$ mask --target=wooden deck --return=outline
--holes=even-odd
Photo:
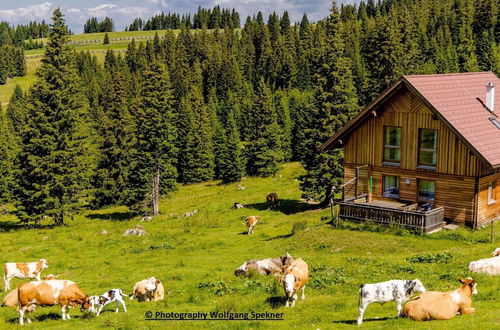
[[[401,226],[405,228],[419,232],[422,234],[430,232],[440,228],[444,225],[444,208],[440,207],[427,211],[412,211],[404,209],[405,204],[395,202],[377,201],[373,201],[368,203],[340,202],[340,211],[339,215],[341,218],[357,222],[372,221],[380,224],[389,225]]]

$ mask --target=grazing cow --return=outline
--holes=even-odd
[[[268,209],[272,209],[278,205],[279,205],[278,195],[274,192],[273,192],[266,195],[266,201],[268,205]]]
[[[156,293],[161,282],[154,277],[137,282],[134,286],[130,298],[131,300],[135,298],[140,302],[145,301],[154,301],[157,299],[162,300],[164,295],[159,292],[157,296]],[[162,284],[160,289],[164,289],[163,288]]]
[[[142,222],[148,222],[152,221],[152,217],[150,216],[146,216],[144,217],[139,221]]]
[[[118,313],[119,309],[119,305],[121,304],[125,312],[127,312],[126,306],[124,301],[122,297],[128,297],[122,291],[121,289],[112,289],[99,296],[92,296],[90,297],[92,308],[91,306],[90,311],[95,313],[98,317],[102,311],[105,306],[113,302],[116,304],[115,312]]]
[[[397,312],[397,316],[400,316],[403,303],[409,300],[414,293],[422,293],[426,291],[421,281],[417,279],[413,280],[394,280],[372,284],[361,284],[359,291],[359,298],[358,302],[359,314],[357,322],[358,326],[362,324],[364,312],[369,304],[376,302],[383,304],[387,302],[394,301],[396,302]]]
[[[258,216],[247,216],[246,219],[245,223],[248,229],[248,233],[246,234],[250,235],[253,231],[253,230],[257,223],[260,219]]]
[[[280,257],[263,259],[261,260],[253,260],[247,261],[234,272],[235,276],[240,276],[244,275],[246,276],[253,271],[260,275],[268,275],[272,274],[278,276],[282,274],[283,269],[291,265],[294,260],[291,255],[288,253]]]
[[[286,299],[286,307],[289,307],[290,300],[292,302],[291,307],[294,307],[297,299],[298,298],[297,293],[302,288],[302,294],[301,299],[305,301],[305,286],[309,280],[308,267],[307,263],[300,258],[293,260],[290,266],[284,269],[281,279],[284,288]]]
[[[15,277],[21,279],[29,278],[41,281],[40,274],[44,269],[48,268],[48,261],[45,259],[41,259],[37,262],[21,263],[4,263],[4,291],[8,291],[10,286],[10,280]]]
[[[91,305],[89,297],[73,282],[68,280],[46,280],[44,281],[38,281],[23,283],[18,287],[18,301],[19,323],[24,325],[24,318],[26,317],[27,322],[31,323],[28,314],[36,309],[37,306],[50,306],[61,305],[62,315],[62,320],[68,320],[71,318],[68,311],[68,307],[80,304],[82,311],[89,309]]]
[[[468,268],[470,272],[477,273],[484,273],[490,275],[500,275],[500,248],[498,248],[491,253],[492,257],[478,260],[470,262]]]
[[[466,279],[460,279],[461,287],[453,291],[443,292],[428,291],[410,301],[404,306],[403,315],[408,317],[416,321],[437,320],[448,320],[454,317],[458,312],[463,315],[475,313],[475,309],[471,307],[472,301],[471,297],[477,293],[475,280],[469,277]]]

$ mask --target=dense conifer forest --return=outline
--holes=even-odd
[[[340,7],[334,0],[329,17],[317,22],[310,22],[306,13],[298,23],[291,22],[287,12],[265,16],[260,12],[246,19],[240,30],[234,21],[218,19],[216,24],[209,23],[213,13],[199,9],[193,20],[179,22],[180,33],[171,32],[147,42],[132,42],[125,53],[107,51],[103,65],[90,53],[74,52],[65,46],[68,31],[61,12],[56,10],[51,27],[51,34],[35,85],[29,91],[15,90],[6,112],[0,111],[0,201],[15,203],[19,218],[28,223],[39,221],[44,215],[51,216],[56,224],[62,224],[68,216],[85,204],[96,208],[108,205],[125,204],[140,213],[156,213],[158,197],[175,190],[177,184],[187,184],[216,179],[226,183],[239,181],[245,175],[269,177],[274,175],[285,161],[300,161],[307,172],[300,179],[305,196],[327,202],[342,178],[342,154],[338,151],[318,152],[318,147],[380,93],[403,75],[492,70],[500,74],[500,21],[497,0],[370,0]],[[137,29],[178,28],[157,23],[153,18],[145,23],[132,22]],[[156,19],[162,21],[170,16],[163,14]]]

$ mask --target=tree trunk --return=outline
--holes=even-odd
[[[153,182],[153,191],[152,195],[153,209],[153,215],[158,215],[159,213],[159,198],[160,192],[159,194],[160,186],[160,172],[159,168],[158,168],[154,177]]]
[[[327,188],[324,200],[319,204],[320,208],[324,208],[328,206],[332,197],[332,185],[329,185]]]

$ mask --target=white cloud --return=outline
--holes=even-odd
[[[54,5],[50,2],[45,2],[35,5],[28,5],[24,7],[20,7],[15,9],[0,10],[0,19],[8,21],[11,23],[26,23],[31,20],[36,20],[45,19],[50,16],[51,10]]]

